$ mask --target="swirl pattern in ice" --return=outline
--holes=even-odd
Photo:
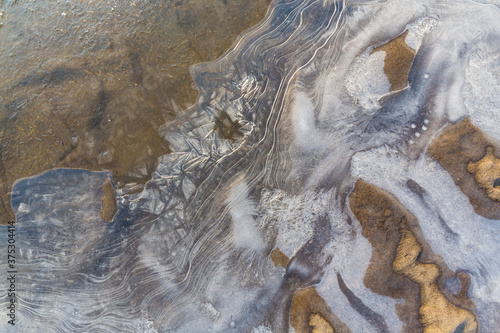
[[[496,332],[500,323],[500,220],[499,97],[500,8],[497,3],[466,1],[376,1],[284,0],[273,3],[264,22],[242,35],[231,49],[216,62],[196,65],[191,71],[200,93],[197,103],[161,129],[173,153],[163,156],[155,173],[141,194],[117,190],[117,212],[104,222],[101,212],[103,188],[110,174],[80,170],[58,169],[15,183],[12,200],[17,219],[16,236],[18,251],[17,326],[1,325],[6,332],[242,332],[305,332],[313,328],[326,332]],[[2,317],[7,318],[9,297],[2,297]]]

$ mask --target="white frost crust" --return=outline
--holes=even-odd
[[[271,329],[263,325],[260,325],[257,327],[252,328],[252,329],[251,333],[273,333]]]
[[[414,50],[417,50],[420,46],[425,35],[430,32],[434,29],[437,23],[436,19],[428,17],[424,17],[426,18],[421,18],[412,23],[407,26],[408,33],[405,38],[405,42],[408,46]]]
[[[291,110],[293,128],[295,137],[294,144],[304,150],[310,150],[312,151],[324,148],[325,141],[316,125],[315,112],[315,107],[313,102],[305,93],[298,91],[295,95]]]
[[[500,36],[489,43],[484,42],[480,44],[475,52],[470,56],[468,65],[465,71],[465,83],[462,92],[464,98],[465,106],[472,121],[478,127],[487,134],[495,139],[500,140],[500,131],[499,131],[500,117],[500,49],[498,45],[500,42]]]
[[[237,184],[232,186],[229,191],[228,196],[225,202],[228,206],[232,221],[233,232],[232,233],[234,246],[245,248],[257,251],[262,251],[265,247],[264,241],[258,228],[254,217],[257,215],[255,204],[252,200],[249,195],[250,190],[246,182],[242,181]]]
[[[355,59],[345,78],[345,86],[349,95],[363,108],[369,110],[378,109],[380,106],[378,102],[379,98],[389,92],[391,85],[384,71],[386,51],[379,51],[371,54],[371,48],[365,51],[362,55]]]
[[[328,206],[333,200],[331,193],[319,193],[312,191],[308,191],[296,196],[289,195],[279,189],[275,191],[264,191],[259,205],[260,217],[259,224],[263,226],[271,223],[276,226],[278,232],[276,238],[276,245],[287,257],[291,258],[314,234],[314,224],[318,217],[328,209]]]

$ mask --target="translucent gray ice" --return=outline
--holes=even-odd
[[[363,276],[371,257],[371,247],[345,202],[355,180],[360,177],[394,194],[418,218],[427,241],[452,269],[469,271],[473,282],[469,296],[476,305],[481,332],[493,332],[500,323],[500,222],[479,217],[440,165],[427,160],[423,153],[437,130],[468,115],[484,132],[500,141],[499,83],[500,11],[497,1],[381,1],[275,0],[263,22],[241,35],[233,47],[216,62],[195,65],[191,72],[200,93],[197,103],[161,129],[173,152],[161,158],[159,166],[142,193],[131,194],[118,190],[118,211],[112,223],[103,222],[100,214],[101,186],[110,174],[78,170],[58,169],[15,183],[12,201],[16,214],[18,322],[14,328],[6,323],[8,298],[2,293],[0,315],[3,332],[288,332],[287,307],[294,290],[313,284],[335,314],[355,332],[399,332],[403,324],[396,315],[395,305],[401,301],[375,294],[363,285]],[[371,56],[371,50],[409,29],[406,43],[417,51],[406,89],[391,93],[382,67],[383,55]],[[384,324],[376,327],[349,305],[338,285],[337,272],[361,301],[381,317]],[[268,255],[277,246],[292,259],[286,270],[274,266]],[[419,182],[429,195],[418,197],[404,186],[409,178]],[[237,124],[238,132],[224,138],[217,129],[226,124]],[[444,218],[455,237],[448,237],[437,216]],[[7,272],[6,261],[0,260],[0,271]],[[6,227],[2,227],[2,239],[6,239]]]

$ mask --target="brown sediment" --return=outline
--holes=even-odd
[[[358,181],[349,198],[351,210],[362,226],[363,234],[370,242],[373,248],[371,261],[364,278],[365,285],[377,294],[405,299],[405,303],[396,305],[396,313],[405,324],[403,332],[419,332],[424,329],[419,320],[418,313],[420,304],[419,299],[419,287],[393,271],[392,264],[395,257],[395,251],[401,236],[399,230],[404,214],[401,207],[394,205],[388,196],[384,195],[381,190],[363,181]]]
[[[336,316],[332,312],[330,308],[318,293],[314,287],[298,290],[294,295],[291,306],[290,313],[290,323],[297,333],[352,333],[350,329]],[[286,268],[290,259],[278,249],[280,248],[275,248],[270,255],[275,267],[281,266]]]
[[[488,147],[486,155],[480,160],[476,162],[470,162],[468,165],[467,170],[474,175],[477,182],[482,188],[486,190],[488,197],[495,200],[500,201],[500,159],[495,157],[493,147]]]
[[[446,279],[455,277],[454,273],[448,268],[441,257],[434,254],[423,236],[416,218],[393,196],[385,191],[358,179],[353,192],[349,195],[350,208],[362,227],[362,233],[371,243],[373,250],[371,261],[364,278],[365,285],[378,294],[406,300],[403,304],[396,305],[396,312],[398,316],[404,323],[403,332],[431,332],[428,327],[433,327],[435,321],[431,318],[440,318],[450,323],[455,323],[455,319],[448,316],[454,316],[459,312],[464,320],[469,320],[474,312],[474,305],[467,297],[465,273],[460,273],[460,281],[464,281],[460,293],[453,295],[441,287]],[[403,274],[400,268],[402,260],[396,261],[405,256],[413,256],[418,257],[418,274],[422,279],[430,274],[437,274],[434,280],[426,282],[425,286],[412,278],[409,274]],[[401,241],[409,237],[415,238],[415,244]],[[421,320],[422,313],[426,314],[425,320]],[[461,311],[448,312],[455,308]]]
[[[450,303],[439,290],[436,281],[440,274],[440,270],[438,266],[434,264],[424,264],[419,261],[418,258],[422,248],[412,232],[408,230],[403,230],[401,240],[399,243],[396,254],[396,258],[393,263],[394,271],[407,277],[420,285],[420,295],[421,303],[420,312],[421,320],[425,328],[423,333],[440,332],[454,332],[473,333],[477,331],[477,322],[475,316],[469,311],[460,308]]]
[[[277,267],[281,265],[284,268],[286,268],[288,264],[289,260],[289,258],[284,254],[283,254],[279,248],[275,248],[271,253],[271,258],[276,268]]]
[[[468,298],[468,291],[470,287],[471,283],[471,278],[468,274],[461,272],[457,273],[457,275],[459,282],[460,280],[461,289],[459,292],[459,297],[466,299]]]
[[[333,329],[332,328],[328,322],[319,314],[314,314],[310,317],[310,321],[309,324],[313,329],[312,328],[312,333],[334,333]]]
[[[324,332],[347,333],[352,333],[348,326],[343,323],[338,317],[333,314],[331,310],[322,298],[317,292],[315,288],[311,287],[296,292],[293,300],[290,315],[290,323],[297,333]]]
[[[0,216],[2,217],[0,220],[0,224],[5,225],[10,221],[14,221],[15,219],[15,215],[13,209],[12,211],[11,203],[11,199],[10,188],[11,187],[6,184],[0,183],[0,196]]]
[[[440,135],[433,140],[428,148],[428,153],[436,159],[452,177],[455,183],[468,198],[476,213],[490,219],[500,219],[500,203],[498,200],[498,194],[500,189],[494,187],[496,178],[492,177],[500,176],[498,160],[494,155],[494,151],[499,151],[500,146],[490,138],[483,133],[467,118],[460,122],[446,127]]]
[[[103,195],[102,200],[102,216],[105,221],[110,222],[112,221],[115,214],[117,210],[117,206],[116,195],[115,190],[112,184],[110,179],[107,179],[102,186]]]
[[[214,1],[205,1],[165,3],[140,7],[140,16],[135,6],[116,6],[110,15],[119,15],[112,19],[101,19],[88,10],[84,16],[68,16],[65,21],[82,27],[76,35],[62,27],[66,32],[56,40],[37,33],[58,28],[57,17],[48,17],[44,20],[34,20],[16,13],[16,3],[12,7],[11,19],[18,22],[12,32],[26,37],[16,44],[16,57],[9,57],[7,52],[0,53],[0,60],[6,64],[0,68],[0,75],[6,79],[0,82],[0,181],[0,224],[5,224],[14,217],[10,204],[10,191],[15,179],[32,176],[55,167],[83,168],[95,171],[111,170],[116,186],[121,187],[128,183],[145,184],[156,167],[158,157],[170,153],[168,144],[158,132],[159,127],[176,117],[179,112],[194,103],[198,93],[194,86],[189,73],[190,66],[196,63],[214,60],[229,48],[239,33],[262,20],[271,0],[246,1],[236,0],[230,4]],[[237,125],[222,119],[219,134],[238,139]],[[43,5],[32,3],[31,8],[45,12]],[[29,41],[34,38],[42,42],[34,49]],[[97,23],[99,33],[80,35],[82,31],[94,31]],[[136,16],[132,24],[120,21]],[[53,20],[48,30],[44,24]]]
[[[1,156],[1,149],[0,152],[0,225],[4,225],[11,221],[15,221],[15,215],[11,205],[11,186],[12,186],[10,182],[6,181],[6,175],[5,170]],[[3,133],[0,129],[0,139]]]
[[[374,49],[371,53],[382,51],[386,52],[384,71],[391,85],[390,91],[396,91],[405,88],[408,84],[408,75],[414,59],[416,52],[405,43],[405,39],[409,31],[405,31],[404,33],[393,39],[385,44]]]

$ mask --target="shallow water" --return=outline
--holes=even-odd
[[[158,133],[158,128],[167,121],[171,121],[181,111],[195,102],[197,92],[189,74],[189,67],[195,63],[214,60],[225,52],[243,30],[257,23],[265,14],[269,1],[164,1],[149,2],[139,1],[3,1],[0,5],[0,78],[0,144],[1,148],[0,171],[0,223],[5,224],[9,219],[9,192],[14,181],[56,167],[84,168],[96,171],[109,170],[113,172],[115,184],[120,187],[137,183],[139,188],[149,179],[157,164],[157,158],[169,152],[168,144]]]
[[[500,245],[499,133],[498,52],[500,45],[500,8],[496,3],[425,1],[274,1],[263,21],[241,35],[227,53],[218,60],[193,66],[191,72],[200,95],[196,103],[162,126],[158,135],[167,139],[169,152],[162,155],[144,188],[134,192],[129,188],[116,189],[117,213],[106,223],[102,208],[114,199],[104,195],[103,185],[112,173],[58,168],[15,183],[11,202],[16,213],[17,327],[5,324],[5,330],[72,332],[497,332],[500,319],[500,262],[497,255]],[[3,318],[7,317],[10,296],[2,298]],[[7,262],[0,262],[4,271],[8,270]]]

